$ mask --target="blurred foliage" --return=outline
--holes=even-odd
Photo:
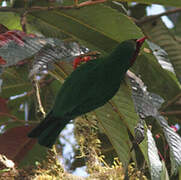
[[[120,1],[78,1],[43,0],[39,1],[33,0],[16,0],[8,2],[8,7],[0,7],[0,53],[8,52],[3,58],[8,63],[3,66],[2,55],[0,54],[1,76],[0,93],[0,126],[1,130],[0,143],[0,153],[4,154],[8,159],[0,159],[0,177],[20,179],[24,177],[35,179],[141,179],[169,179],[177,179],[180,174],[179,168],[181,164],[177,158],[181,155],[180,138],[181,133],[179,129],[181,117],[181,38],[181,31],[180,14],[181,10],[177,9],[177,18],[172,19],[175,26],[169,30],[159,16],[146,16],[146,8],[155,2],[164,6],[174,6],[167,15],[175,14],[174,9],[181,6],[180,1],[156,0],[136,0],[137,4],[132,4],[130,0]],[[54,102],[56,94],[64,80],[73,70],[72,63],[74,57],[70,58],[72,49],[72,41],[81,46],[87,47],[91,51],[98,51],[102,56],[109,53],[120,42],[127,39],[135,39],[145,35],[149,38],[147,40],[155,44],[167,53],[163,55],[161,65],[158,57],[151,49],[150,43],[145,43],[135,64],[130,70],[135,73],[127,78],[111,101],[102,107],[82,117],[77,118],[74,122],[74,132],[76,140],[73,145],[74,156],[69,159],[63,158],[68,169],[68,173],[59,161],[70,137],[62,136],[67,142],[63,143],[58,140],[54,149],[49,151],[28,139],[26,135],[31,128],[40,121],[41,117],[39,106],[36,96],[37,92],[28,73],[34,68],[33,64],[45,65],[45,69],[50,73],[38,74],[39,91],[43,107],[47,113]],[[6,27],[10,30],[21,30],[26,31],[23,41],[27,49],[21,47],[21,41],[11,42],[6,46],[2,46],[2,34],[7,31]],[[140,121],[143,119],[146,139],[139,145],[135,144],[135,128]],[[72,175],[70,171],[82,166],[86,166],[89,177],[85,178]],[[162,67],[165,62],[174,67],[174,72],[167,71]],[[66,47],[67,54],[56,54],[60,49]],[[132,78],[138,85],[130,83]],[[37,36],[27,35],[28,32]],[[12,164],[10,160],[16,163],[16,166]],[[71,45],[64,45],[62,41]],[[129,151],[133,145],[133,151]],[[164,104],[160,103],[163,98]],[[135,95],[135,88],[138,88]],[[177,150],[173,147],[177,145]]]

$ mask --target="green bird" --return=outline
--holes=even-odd
[[[91,60],[84,64],[80,66],[68,76],[58,93],[53,107],[42,122],[27,135],[32,138],[38,138],[39,144],[47,147],[51,148],[60,133],[69,122],[71,120],[79,116],[89,112],[105,104],[115,95],[119,88],[121,83],[122,82],[127,71],[134,63],[138,55],[141,46],[146,38],[146,37],[136,40],[128,40],[124,41],[117,46],[110,54],[105,57],[95,59]]]

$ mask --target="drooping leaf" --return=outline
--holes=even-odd
[[[171,169],[172,173],[173,174],[177,173],[179,168],[180,168],[181,164],[181,137],[169,126],[167,122],[164,118],[163,116],[157,115],[155,118],[158,120],[160,124],[163,129],[164,134],[167,140],[170,150],[171,165],[172,165]]]
[[[162,168],[162,164],[160,160],[158,155],[158,151],[154,140],[151,132],[148,128],[147,130],[148,146],[148,154],[150,167],[151,179],[154,180],[160,180],[161,178]]]

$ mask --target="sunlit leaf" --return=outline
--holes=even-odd
[[[181,164],[181,137],[169,126],[167,122],[164,118],[163,116],[158,116],[158,114],[155,118],[158,120],[163,129],[163,131],[167,140],[168,144],[169,144],[170,151],[171,165],[172,163],[171,171],[172,169],[172,174],[177,173],[179,168],[180,168]]]
[[[149,45],[153,52],[153,53],[160,64],[163,68],[170,71],[174,73],[174,70],[172,64],[171,65],[170,61],[168,57],[168,54],[162,49],[157,45],[151,42],[149,42]]]
[[[0,23],[4,25],[9,29],[16,29],[21,30],[20,21],[20,15],[17,14],[13,12],[0,12]]]
[[[158,155],[158,151],[154,140],[151,132],[148,128],[147,130],[148,146],[148,154],[150,167],[151,171],[149,172],[151,172],[151,176],[152,180],[160,180],[161,178],[162,168],[162,164],[160,160]]]

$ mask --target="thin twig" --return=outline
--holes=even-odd
[[[34,83],[36,96],[39,110],[41,112],[44,118],[46,115],[46,114],[42,105],[41,100],[40,93],[39,88],[40,90],[38,82],[36,79],[36,77],[34,77]]]
[[[39,82],[40,89],[41,88],[45,86],[47,86],[55,80],[54,78],[51,78],[47,80],[43,80]],[[30,90],[32,91],[26,92],[28,93],[24,96],[30,96],[35,93],[35,89]]]
[[[40,122],[38,121],[27,121],[18,119],[17,117],[13,115],[8,113],[0,112],[0,116],[6,116],[10,118],[10,119],[14,119],[12,120],[18,122],[25,123],[29,123],[36,124]],[[8,123],[11,123],[12,121],[8,121]],[[6,123],[7,122],[4,122],[0,124]]]
[[[16,121],[17,120],[16,116],[12,115],[8,113],[2,112],[0,112],[0,116],[6,116]]]
[[[95,57],[100,56],[102,54],[100,52],[96,51],[91,51],[80,55],[80,57],[90,56]]]
[[[171,100],[167,101],[167,103],[161,107],[159,111],[163,111],[164,110],[168,107],[175,103],[180,97],[181,99],[181,93],[178,94],[173,98]]]
[[[160,18],[160,17],[172,14],[176,13],[181,12],[181,8],[177,8],[175,9],[169,10],[162,13],[156,15],[143,17],[142,19],[138,20],[137,20],[134,22],[138,25],[141,25],[147,22]]]
[[[166,112],[160,112],[160,114],[164,116],[175,115],[181,115],[181,111],[168,111]]]
[[[72,6],[62,6],[52,7],[48,7],[34,6],[36,7],[32,7],[28,9],[27,8],[27,12],[40,11],[57,10],[64,9],[72,9],[76,7]],[[15,12],[19,13],[23,11],[24,10],[26,9],[22,8],[16,8],[4,7],[0,7],[0,12]]]

